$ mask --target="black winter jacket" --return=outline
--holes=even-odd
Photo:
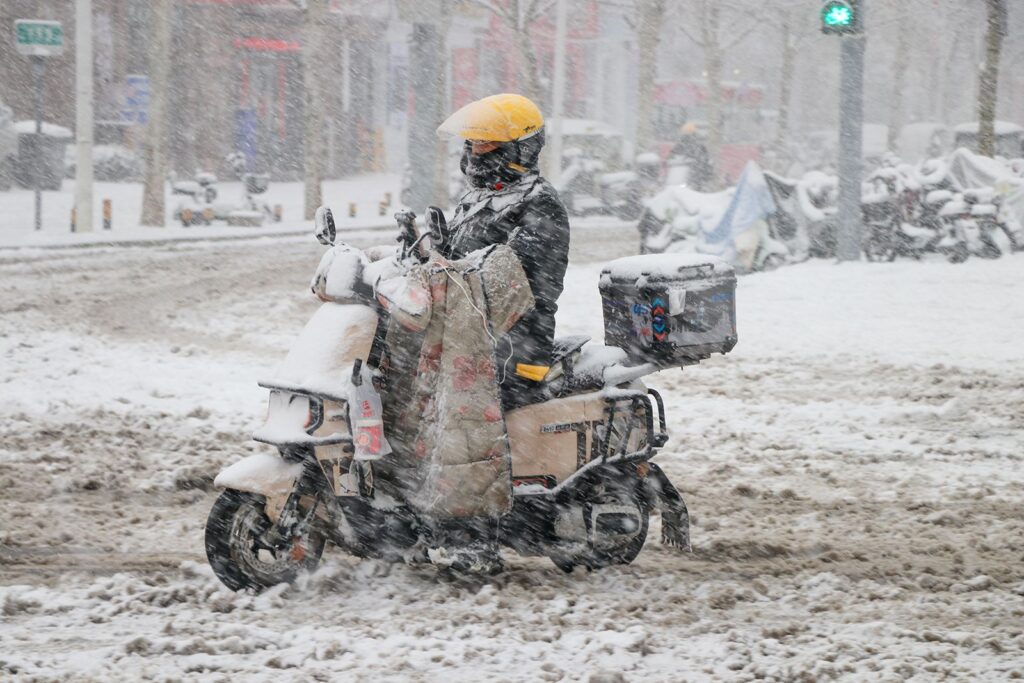
[[[507,243],[514,251],[522,264],[536,302],[536,308],[521,319],[500,342],[496,355],[500,380],[514,375],[516,363],[549,366],[554,336],[557,300],[563,289],[563,281],[567,266],[569,245],[569,224],[566,210],[553,187],[535,172],[498,189],[480,188],[471,190],[462,197],[449,224],[451,235],[445,254],[448,258],[459,259],[476,250],[495,244]]]

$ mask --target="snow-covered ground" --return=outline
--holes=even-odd
[[[671,440],[658,460],[684,493],[694,517],[692,555],[659,546],[657,520],[637,562],[628,567],[564,575],[547,561],[509,556],[509,571],[491,580],[455,580],[433,570],[355,561],[329,549],[322,569],[299,583],[257,596],[230,593],[214,578],[203,557],[202,532],[217,469],[260,447],[247,434],[263,415],[264,393],[254,382],[277,362],[316,305],[306,287],[322,248],[304,236],[238,241],[0,252],[0,680],[480,681],[1009,680],[1024,674],[1024,253],[992,261],[836,265],[817,261],[742,278],[738,289],[740,342],[733,353],[691,368],[663,372],[650,381],[667,396]],[[597,279],[601,261],[632,252],[637,238],[631,225],[595,225],[574,233],[573,258],[559,315],[559,334],[602,334]]]
[[[96,183],[94,187],[93,231],[72,233],[70,220],[74,199],[75,181],[65,179],[60,191],[42,192],[42,230],[34,231],[34,191],[19,188],[0,194],[0,247],[71,245],[177,240],[201,238],[245,238],[253,236],[308,233],[311,223],[303,220],[303,185],[297,182],[272,182],[266,193],[257,198],[269,206],[282,205],[282,221],[278,223],[268,221],[262,227],[234,227],[217,220],[210,226],[183,227],[171,217],[181,198],[170,195],[169,184],[166,189],[166,227],[140,227],[142,183]],[[392,224],[400,193],[400,175],[381,173],[323,182],[324,201],[331,205],[340,229],[372,229]],[[241,201],[243,189],[240,181],[223,181],[218,183],[219,201]],[[102,201],[111,200],[112,215],[111,230],[104,230],[102,222]],[[389,192],[395,208],[388,208],[381,217],[379,208]]]

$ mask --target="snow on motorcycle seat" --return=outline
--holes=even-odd
[[[702,254],[676,254],[633,255],[615,260],[605,265],[600,278],[606,344],[623,349],[629,361],[636,364],[650,364],[664,368],[685,366],[707,358],[713,353],[726,354],[737,344],[735,304],[736,277],[732,266],[720,259]]]
[[[588,391],[597,391],[605,386],[605,370],[611,367],[628,363],[626,355],[622,349],[596,344],[587,344],[592,339],[584,334],[554,339],[551,369],[543,381],[554,395],[563,396]]]

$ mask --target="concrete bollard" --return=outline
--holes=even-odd
[[[102,204],[102,228],[105,230],[112,230],[112,201],[109,199],[103,199]]]

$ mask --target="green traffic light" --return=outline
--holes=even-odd
[[[835,4],[829,7],[826,12],[823,19],[826,25],[836,27],[843,27],[851,25],[853,18],[853,12],[848,6]]]

